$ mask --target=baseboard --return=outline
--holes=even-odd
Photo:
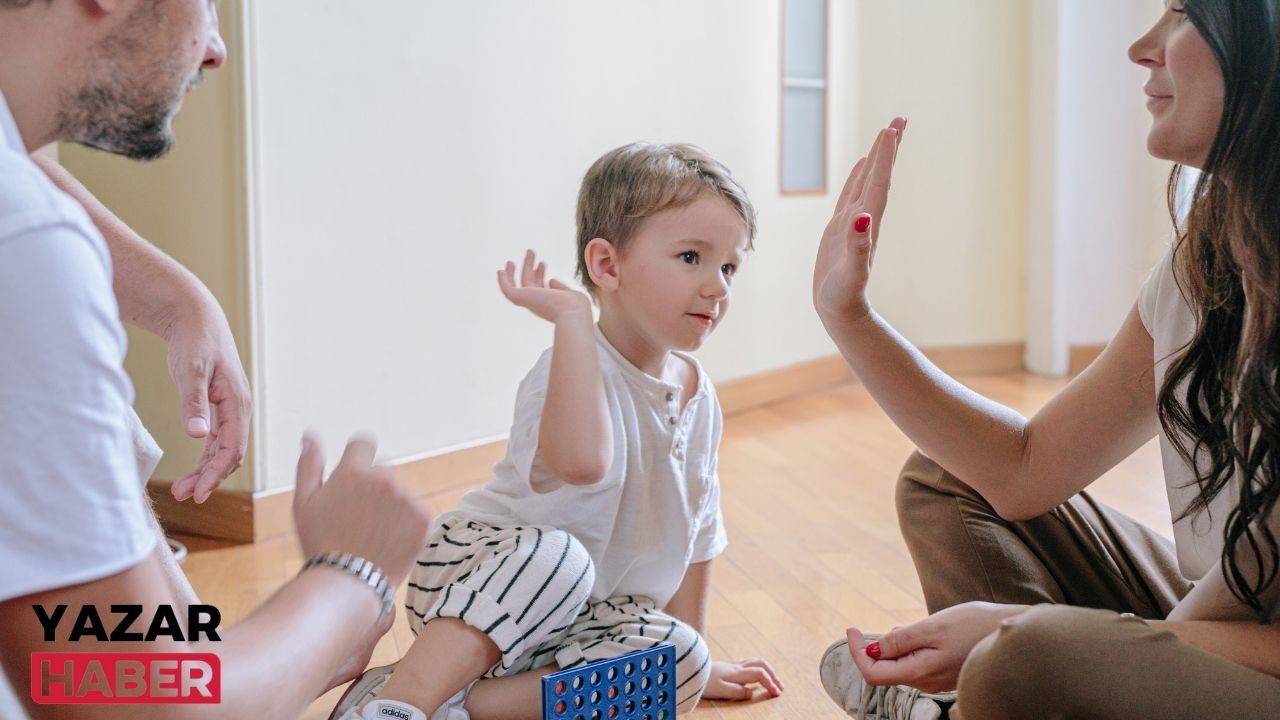
[[[836,355],[804,362],[734,380],[716,383],[716,392],[724,414],[728,416],[809,392],[820,390],[852,381],[854,376],[842,357]]]
[[[1098,345],[1091,345],[1073,346],[1069,347],[1069,362],[1068,375],[1074,376],[1080,373],[1094,361],[1102,352],[1107,347],[1103,344]]]
[[[268,502],[257,503],[253,493],[233,490],[219,490],[212,493],[204,503],[197,505],[192,499],[180,503],[172,497],[170,482],[152,482],[147,485],[147,490],[162,527],[166,530],[242,542],[250,542],[270,536],[257,534],[255,526],[255,515],[271,506]]]
[[[292,531],[291,508],[293,489],[251,493],[240,491],[217,491],[202,505],[174,502],[167,483],[152,483],[148,488],[164,528],[176,531],[249,543]],[[397,480],[441,509],[450,507],[461,493],[490,479],[492,466],[504,456],[507,442],[501,440],[415,458],[393,466]],[[726,417],[806,393],[823,390],[856,380],[839,355],[820,358],[717,384],[717,393]],[[962,375],[1020,371],[1023,367],[1024,344],[1018,343],[934,348],[922,351],[930,360],[947,374]]]
[[[1024,371],[1025,343],[1004,343],[987,345],[928,348],[922,349],[923,354],[942,371],[953,376]]]

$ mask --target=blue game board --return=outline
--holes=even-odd
[[[543,720],[674,720],[676,704],[675,693],[675,647],[668,644],[635,652],[609,660],[600,661],[550,674],[542,678]]]

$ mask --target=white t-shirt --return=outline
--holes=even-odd
[[[1240,478],[1232,478],[1210,504],[1208,509],[1174,522],[1173,530],[1180,571],[1188,579],[1201,581],[1195,591],[1194,616],[1202,618],[1239,616],[1243,607],[1230,593],[1225,584],[1221,563],[1226,523],[1240,490]],[[1178,286],[1173,267],[1172,248],[1154,269],[1141,290],[1138,303],[1140,318],[1152,338],[1155,363],[1154,379],[1157,397],[1168,371],[1194,336],[1196,325],[1195,313]],[[1164,475],[1172,518],[1178,518],[1199,494],[1194,468],[1182,459],[1162,428],[1159,439]],[[1271,606],[1273,618],[1280,610],[1276,600],[1280,592],[1278,581],[1263,596],[1264,606]],[[1280,512],[1275,512],[1268,520],[1269,527],[1280,539]],[[1185,401],[1185,384],[1179,391]]]
[[[495,477],[482,489],[466,493],[456,511],[442,515],[437,524],[458,516],[498,525],[515,523],[552,526],[571,532],[586,548],[595,564],[594,600],[628,594],[648,596],[663,608],[678,589],[689,564],[710,560],[722,552],[727,543],[719,501],[717,451],[722,431],[722,416],[714,388],[693,356],[677,352],[698,371],[697,391],[681,411],[679,404],[682,388],[642,372],[618,352],[596,328],[597,347],[612,429],[614,457],[606,476],[593,485],[576,486],[563,483],[546,468],[538,449],[539,426],[546,396],[552,351],[546,350],[519,387],[506,457],[494,467]]]
[[[0,494],[0,600],[106,577],[135,565],[151,552],[157,539],[145,513],[134,434],[129,422],[134,391],[123,369],[125,338],[112,288],[112,269],[106,243],[81,207],[62,192],[31,162],[6,103],[0,95]]]

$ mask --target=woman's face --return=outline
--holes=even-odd
[[[1166,10],[1153,28],[1130,47],[1129,56],[1132,61],[1150,70],[1150,78],[1144,87],[1148,100],[1146,105],[1154,118],[1147,142],[1148,150],[1153,156],[1202,169],[1215,137],[1223,110],[1224,84],[1220,68],[1207,43],[1183,11],[1183,0],[1169,0]]]

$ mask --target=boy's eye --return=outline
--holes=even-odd
[[[736,270],[736,266],[732,263],[721,265],[721,272],[727,276],[731,277],[735,274]]]
[[[695,264],[698,259],[698,252],[690,250],[681,253],[678,257],[684,262],[688,264]]]

